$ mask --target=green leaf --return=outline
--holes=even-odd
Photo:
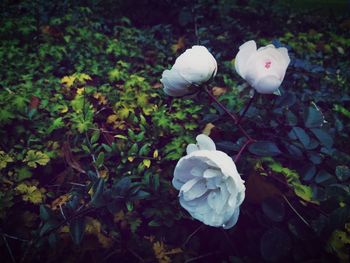
[[[60,118],[55,119],[48,129],[47,128],[47,133],[49,134],[56,129],[63,127],[64,127],[64,123],[62,117],[58,117]]]
[[[285,214],[285,210],[283,202],[278,198],[276,197],[268,197],[270,198],[266,198],[262,203],[262,209],[265,215],[270,219],[275,222],[281,222],[283,219]]]
[[[255,142],[249,146],[249,151],[254,154],[261,156],[275,156],[281,154],[281,152],[277,146],[274,142],[266,141],[257,141],[259,142]]]
[[[28,178],[32,177],[32,172],[31,172],[25,167],[23,167],[18,170],[17,171],[17,181],[22,181]]]
[[[98,169],[99,168],[104,164],[104,159],[105,155],[104,152],[100,152],[97,158],[95,163]]]
[[[98,130],[94,131],[91,137],[91,141],[90,139],[91,144],[93,144],[97,142],[99,140],[100,136],[100,132],[101,131]]]
[[[70,223],[69,228],[72,240],[76,245],[80,245],[81,242],[83,238],[85,230],[85,218],[83,217],[78,217],[80,218],[73,219]]]
[[[291,240],[287,233],[286,233],[282,230],[276,227],[273,227],[265,232],[261,238],[260,241],[260,250],[262,257],[266,260],[270,262],[277,262],[282,260],[288,254],[291,249]]]
[[[322,113],[317,107],[316,105],[312,105],[314,106],[309,106],[305,112],[304,113],[304,121],[305,127],[310,128],[317,128],[322,126],[324,122],[324,117]]]

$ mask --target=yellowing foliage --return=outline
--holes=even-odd
[[[0,151],[0,170],[6,167],[7,165],[7,163],[12,162],[13,162],[13,158],[9,155],[3,151]]]
[[[38,189],[37,186],[33,185],[28,185],[24,183],[20,183],[15,189],[18,193],[22,194],[22,198],[25,202],[26,201],[30,202],[34,204],[38,204],[43,202],[44,198],[43,192],[45,192],[46,191],[42,188],[43,189]]]
[[[49,156],[44,153],[43,153],[40,151],[29,150],[26,155],[25,160],[24,158],[23,162],[26,162],[29,167],[36,168],[38,164],[43,166],[47,164],[50,160]]]

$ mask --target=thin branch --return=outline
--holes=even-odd
[[[239,159],[241,155],[247,146],[255,140],[248,139],[241,148],[235,157],[234,160],[235,163],[238,162]]]
[[[29,242],[29,240],[24,239],[14,236],[4,233],[2,233],[0,234],[8,238],[24,242]]]
[[[190,234],[185,241],[182,246],[184,247],[192,238],[193,236],[201,230],[202,227],[203,229],[204,225],[202,224]]]
[[[11,249],[9,245],[5,236],[3,234],[2,236],[4,241],[9,254],[12,262],[15,263],[16,261],[14,257]]]
[[[298,213],[298,212],[289,201],[285,195],[282,195],[284,199],[289,206],[293,211],[302,221],[303,222],[310,228],[311,228],[310,224],[306,221],[307,220],[303,218],[301,214]]]
[[[218,105],[225,113],[229,115],[229,117],[233,120],[236,125],[237,123],[238,128],[244,135],[248,140],[255,141],[255,140],[251,138],[249,134],[246,132],[240,124],[238,124],[238,118],[232,113],[219,101],[217,99],[208,89],[206,86],[204,89],[205,91],[214,102],[218,104]]]
[[[237,120],[237,124],[239,124],[243,118],[250,107],[256,96],[256,93],[254,89],[253,92],[254,92],[252,97],[249,100],[242,113],[239,117],[238,122]]]
[[[217,254],[219,252],[211,252],[200,256],[194,257],[187,260],[184,262],[187,263],[192,262],[206,257]]]

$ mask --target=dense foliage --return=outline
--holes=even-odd
[[[349,259],[350,233],[350,143],[349,136],[350,22],[345,13],[340,13],[341,3],[326,6],[326,10],[302,9],[288,6],[281,1],[226,1],[200,0],[191,5],[184,1],[6,1],[1,2],[0,51],[0,172],[0,249],[3,262],[110,262],[118,260],[125,262],[294,262],[339,260],[346,263]],[[281,88],[281,95],[257,95],[239,124],[254,140],[242,154],[236,165],[248,189],[237,225],[229,230],[213,228],[194,220],[179,205],[176,191],[171,184],[175,164],[183,155],[188,144],[201,132],[210,135],[220,149],[234,158],[246,141],[244,134],[222,109],[203,91],[189,98],[172,98],[164,94],[159,80],[164,69],[169,68],[180,53],[198,42],[210,49],[218,62],[219,71],[212,85],[212,94],[231,112],[238,114],[250,98],[250,89],[234,70],[234,58],[241,43],[251,39],[263,46],[272,42],[277,46],[287,46],[292,60]]]

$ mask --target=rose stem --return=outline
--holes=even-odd
[[[247,137],[248,140],[254,141],[247,132],[243,129],[241,125],[237,123],[238,121],[237,117],[232,113],[220,102],[217,99],[208,89],[206,86],[204,89],[205,91],[214,102],[218,104],[219,107],[227,113],[234,122],[238,126],[239,130],[243,133],[245,137]]]
[[[253,93],[254,92],[252,97],[249,100],[242,113],[239,117],[237,123],[238,124],[240,123],[243,118],[250,107],[256,96],[256,93],[253,89]]]
[[[255,140],[253,140],[249,138],[244,144],[239,151],[235,157],[234,160],[235,163],[238,161],[245,148],[251,143],[254,141]]]

